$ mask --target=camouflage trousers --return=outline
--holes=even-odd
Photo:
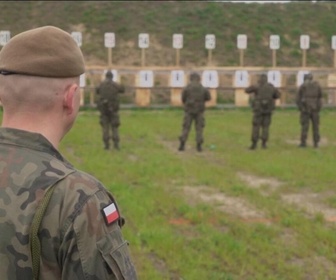
[[[120,140],[119,133],[118,129],[120,125],[120,120],[119,113],[117,112],[105,111],[106,112],[101,112],[100,117],[100,124],[102,128],[102,139],[106,148],[109,148],[109,142],[111,138],[113,142],[117,146]],[[109,136],[111,135],[112,137]]]
[[[301,143],[306,143],[306,142],[308,135],[310,121],[312,123],[312,127],[313,139],[314,143],[318,143],[320,139],[319,128],[319,121],[320,123],[319,117],[319,113],[318,111],[314,111],[310,112],[301,111],[300,117],[301,131]]]
[[[256,143],[259,139],[260,138],[266,143],[269,137],[269,129],[271,122],[272,114],[270,113],[264,114],[258,113],[254,113],[252,123],[252,131],[251,140]],[[261,136],[260,137],[260,132],[261,132]]]
[[[196,143],[198,144],[202,144],[203,142],[203,130],[205,126],[205,122],[204,113],[191,113],[185,112],[182,128],[182,133],[179,139],[183,142],[186,142],[193,122],[194,122],[196,133]]]

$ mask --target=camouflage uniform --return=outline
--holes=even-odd
[[[204,116],[205,106],[205,102],[210,100],[211,98],[209,90],[203,87],[200,82],[200,77],[198,73],[193,73],[190,77],[190,83],[183,89],[182,94],[182,101],[184,105],[184,109],[185,113],[183,123],[181,136],[179,137],[180,141],[180,145],[179,150],[183,152],[185,144],[187,140],[190,129],[193,121],[195,122],[196,136],[197,150],[200,151],[202,150],[201,146],[203,142],[203,130],[205,126],[205,120]]]
[[[275,99],[279,99],[280,95],[279,91],[271,84],[267,82],[267,76],[263,73],[260,78],[257,86],[255,85],[250,86],[245,89],[245,92],[249,94],[254,93],[254,97],[252,103],[253,112],[252,131],[251,139],[252,143],[250,149],[255,149],[259,138],[260,130],[261,130],[262,147],[265,148],[269,137],[269,128],[271,123],[272,113],[275,108]]]
[[[313,81],[313,76],[310,74],[306,74],[304,82],[299,88],[296,100],[296,103],[300,111],[301,135],[301,140],[300,147],[306,147],[306,142],[308,134],[310,120],[312,124],[314,147],[318,147],[318,144],[320,140],[319,127],[319,122],[320,120],[319,113],[322,107],[322,91],[320,86],[317,81]]]
[[[120,138],[118,129],[120,125],[119,108],[119,93],[124,93],[125,90],[123,86],[117,83],[112,80],[113,76],[112,71],[107,71],[106,75],[106,79],[102,82],[96,90],[96,92],[99,96],[98,105],[98,109],[100,112],[100,124],[102,127],[103,140],[105,147],[105,149],[109,149],[110,129],[112,129],[112,140],[114,144],[114,148],[119,149],[119,144]]]
[[[63,158],[61,154],[40,134],[9,128],[0,128],[0,144],[1,174],[0,195],[1,199],[0,210],[0,230],[1,234],[0,245],[0,274],[2,279],[33,279],[32,272],[32,263],[29,238],[33,216],[47,189],[50,185],[55,185],[54,191],[43,218],[38,235],[42,246],[40,264],[40,279],[56,280],[63,279],[137,279],[135,269],[131,261],[127,242],[123,239],[120,226],[122,218],[116,220],[108,225],[104,220],[102,209],[112,203],[117,204],[101,183],[89,175],[77,170]]]

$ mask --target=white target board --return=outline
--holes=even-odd
[[[235,72],[235,83],[234,83],[236,87],[248,87],[249,85],[249,75],[247,71],[245,70],[239,70]]]
[[[306,50],[309,49],[310,45],[310,39],[309,35],[301,35],[300,38],[300,47],[302,50]]]
[[[80,32],[72,32],[71,35],[79,47],[83,46],[82,45],[82,33]]]
[[[118,71],[114,69],[111,69],[113,70],[109,70],[111,71],[113,75],[112,79],[114,82],[118,82]],[[103,75],[103,79],[105,79],[106,75],[106,74],[108,70],[104,70]]]
[[[281,87],[281,75],[280,71],[274,70],[270,70],[272,71],[268,71],[267,76],[269,84],[270,83],[274,85],[272,86],[279,88],[277,87]]]
[[[240,49],[246,49],[247,47],[247,35],[243,34],[239,34],[238,36],[237,34],[237,48]]]
[[[218,73],[216,70],[204,70],[202,74],[202,84],[204,87],[211,88],[217,88],[219,84]]]
[[[333,50],[336,50],[336,37],[334,34],[331,39],[331,46]]]
[[[270,49],[274,50],[278,50],[280,47],[280,36],[278,35],[270,35],[270,39],[269,46],[270,44]]]
[[[176,49],[182,49],[183,47],[183,35],[181,34],[173,34],[173,48]]]
[[[304,80],[304,75],[309,73],[309,71],[305,70],[300,70],[299,72],[298,70],[297,77],[297,86],[301,86],[303,84]]]
[[[85,73],[84,73],[80,75],[80,87],[85,87],[86,86],[86,82]]]
[[[105,33],[104,36],[104,44],[106,48],[114,48],[115,46],[115,33]]]
[[[139,48],[148,48],[149,46],[149,34],[145,33],[140,33],[138,38],[138,42]]]
[[[149,88],[153,87],[154,82],[154,78],[153,71],[149,70],[143,70],[139,72],[139,87],[145,88]]]
[[[4,31],[0,31],[0,45],[3,46],[10,40],[10,31],[2,30]]]
[[[173,70],[172,72],[171,70],[170,82],[170,86],[176,88],[180,88],[185,86],[185,74],[183,70]]]
[[[213,34],[207,34],[205,38],[205,45],[206,49],[215,49],[216,41],[215,35]]]

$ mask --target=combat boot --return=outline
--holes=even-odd
[[[114,147],[116,150],[120,150],[119,143],[118,142],[114,142]]]
[[[318,142],[314,142],[314,148],[318,148]]]
[[[202,151],[202,147],[200,143],[198,143],[197,146],[197,151],[200,152]]]
[[[301,142],[299,146],[297,147],[304,148],[306,147],[306,142]]]
[[[178,149],[180,151],[184,151],[185,149],[185,142],[184,141],[180,141],[180,145]]]
[[[104,141],[104,148],[105,150],[109,150],[110,146],[109,148],[109,142],[108,141]]]
[[[268,141],[262,140],[262,148],[265,149],[267,148],[266,142]]]
[[[257,146],[257,142],[255,141],[253,141],[251,146],[248,148],[251,150],[255,150]]]

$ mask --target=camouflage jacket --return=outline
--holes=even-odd
[[[114,111],[118,111],[119,109],[119,94],[125,92],[125,89],[123,85],[120,85],[112,80],[113,79],[105,79],[96,89],[96,93],[98,94],[99,98],[97,103],[99,111],[107,111],[105,110]]]
[[[280,93],[277,88],[275,88],[272,84],[268,83],[264,83],[266,84],[260,84],[257,86],[253,85],[246,88],[245,92],[249,94],[254,93],[254,98],[253,98],[251,103],[253,110],[255,113],[270,114],[275,108],[275,100],[279,98],[280,97]]]
[[[0,170],[1,174],[0,195],[1,200],[0,207],[0,274],[2,279],[20,280],[33,279],[29,234],[34,214],[49,185],[55,185],[53,194],[43,217],[38,235],[41,242],[40,279],[56,280],[63,279],[77,280],[82,279],[137,279],[136,272],[131,260],[127,242],[122,235],[120,225],[120,215],[116,202],[99,181],[85,173],[74,169],[51,144],[46,138],[39,134],[8,128],[0,128]],[[116,207],[111,211],[103,211],[112,207]]]
[[[318,82],[316,81],[305,81],[299,88],[296,98],[296,103],[298,107],[301,112],[308,112],[315,111],[317,112],[321,110],[322,106],[322,91],[320,86]]]
[[[182,94],[182,103],[184,104],[184,108],[186,112],[191,113],[200,113],[204,112],[205,108],[205,102],[210,100],[211,96],[209,90],[203,87],[200,83],[196,81],[193,81],[190,83],[183,89]]]

